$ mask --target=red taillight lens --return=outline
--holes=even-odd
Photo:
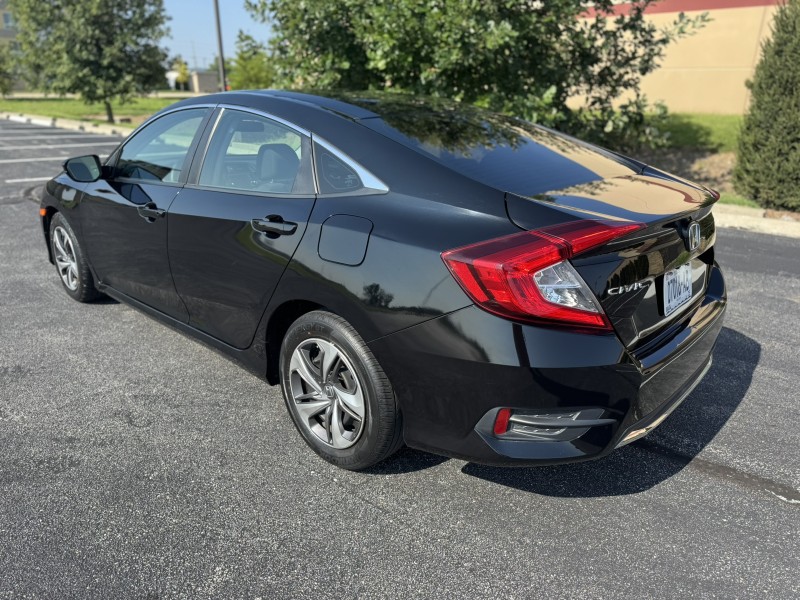
[[[477,305],[488,311],[505,317],[532,322],[544,322],[607,331],[611,330],[611,325],[592,293],[567,260],[575,256],[644,227],[642,223],[624,223],[596,220],[580,220],[532,231],[523,232],[458,248],[442,253],[443,260],[463,288]]]

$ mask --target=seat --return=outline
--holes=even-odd
[[[259,189],[271,191],[287,193],[291,191],[299,169],[300,161],[295,152],[288,144],[264,144],[259,147],[256,169],[256,175],[260,181]]]

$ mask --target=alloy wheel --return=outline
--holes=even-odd
[[[54,252],[56,264],[60,275],[66,287],[70,290],[75,291],[79,286],[78,266],[74,248],[71,238],[65,228],[58,226],[53,231]]]
[[[336,449],[345,449],[354,445],[362,434],[366,414],[365,399],[361,384],[350,362],[340,349],[328,341],[316,338],[311,338],[298,345],[292,354],[289,367],[291,399],[303,426],[324,444]]]

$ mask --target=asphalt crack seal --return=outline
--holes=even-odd
[[[27,200],[31,201],[36,202],[37,200],[23,196],[4,196],[0,198],[0,205],[4,206],[8,206],[22,203]]]
[[[718,479],[728,480],[747,488],[759,491],[766,491],[784,503],[791,505],[800,505],[800,492],[792,487],[761,476],[750,474],[731,467],[708,461],[704,459],[687,455],[673,449],[645,439],[636,443],[637,448],[660,455],[670,460],[681,463]]]
[[[44,187],[43,185],[37,185],[25,189],[22,194],[23,198],[30,201],[35,203],[39,203],[41,199],[41,193]]]
[[[21,194],[9,196],[0,196],[0,205],[11,205],[20,204],[26,201],[29,201],[38,204],[41,200],[41,195],[44,188],[42,185],[38,185],[30,187],[24,189]]]

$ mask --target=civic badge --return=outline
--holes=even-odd
[[[701,231],[699,223],[695,222],[691,222],[688,228],[687,237],[688,245],[690,252],[695,250],[699,247],[701,240]]]

